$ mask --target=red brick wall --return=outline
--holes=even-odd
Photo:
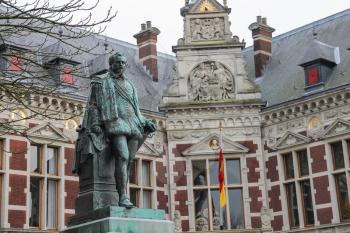
[[[186,186],[187,184],[187,176],[185,176],[186,164],[186,162],[184,161],[175,161],[175,164],[173,168],[174,172],[176,172],[179,174],[175,176],[174,175],[174,180],[177,186]]]
[[[180,211],[182,217],[183,216],[188,216],[188,204],[187,206],[186,202],[188,199],[188,195],[187,190],[178,190],[175,195],[175,201],[179,202],[179,204],[175,206],[175,209]]]
[[[281,203],[280,198],[279,200],[280,194],[280,186],[278,185],[270,187],[272,189],[268,191],[268,195],[270,199],[269,205],[271,209],[275,212],[281,211],[282,210]]]
[[[10,153],[12,153],[11,157],[10,158],[10,169],[26,171],[27,169],[27,159],[25,158],[25,154],[27,154],[28,148],[27,149],[27,144],[25,141],[11,140],[10,141]]]
[[[182,225],[181,223],[182,227],[182,231],[189,231],[189,220],[182,220]]]
[[[248,182],[251,183],[257,183],[260,178],[260,172],[256,172],[255,169],[258,168],[259,168],[259,163],[257,159],[255,158],[247,158],[246,160],[248,170],[249,168],[248,177]]]
[[[65,219],[65,226],[68,226],[68,223],[70,219],[74,214],[71,214],[65,213],[64,217]]]
[[[185,150],[193,145],[194,144],[177,144],[175,148],[172,149],[172,153],[176,156],[174,157],[181,157],[181,153]]]
[[[79,192],[79,182],[75,181],[67,181],[66,179],[65,184],[65,190],[66,194],[65,201],[65,208],[68,209],[75,209],[75,200]]]
[[[65,168],[65,175],[68,176],[76,176],[76,174],[73,174],[72,171],[73,166],[75,159],[75,149],[73,148],[64,148],[64,156],[66,161]]]
[[[18,210],[9,210],[8,213],[8,221],[10,225],[11,228],[23,228],[26,221],[26,211]]]
[[[329,183],[328,176],[320,176],[322,177],[318,177],[314,178],[314,188],[316,192],[315,197],[315,203],[317,204],[321,204],[330,203],[331,201],[330,192],[328,191]]]
[[[157,187],[164,187],[165,184],[167,184],[166,172],[166,168],[167,167],[163,166],[163,162],[161,162],[157,161],[156,164],[156,170],[157,174],[156,183]]]
[[[259,35],[261,35],[272,38],[272,32],[267,30],[263,28],[256,28],[258,29],[254,29],[252,32],[253,37],[254,36]]]
[[[137,38],[137,44],[140,44],[146,41],[151,40],[155,40],[153,41],[157,42],[157,34],[151,33],[145,33],[141,35]]]
[[[149,58],[143,61],[143,66],[144,64],[150,73],[151,73],[153,81],[157,82],[158,80],[158,72],[157,59],[153,58]]]
[[[262,193],[259,187],[250,187],[248,188],[249,192],[249,196],[251,199],[250,205],[250,209],[251,213],[260,213],[260,211],[262,206],[262,202],[257,199],[262,197]]]
[[[330,224],[332,221],[333,216],[332,212],[332,208],[330,206],[329,208],[319,209],[317,209],[317,213],[318,219],[321,225],[322,224]]]
[[[271,42],[269,42],[262,40],[258,40],[254,42],[254,51],[261,50],[268,52],[270,52],[270,54],[272,50],[271,47]]]
[[[271,182],[274,182],[279,180],[279,176],[277,168],[277,164],[278,164],[277,160],[277,156],[271,156],[273,157],[269,157],[268,161],[266,161],[267,175],[267,179],[270,179]]]
[[[150,55],[154,55],[157,56],[157,49],[156,44],[149,44],[144,46],[140,48],[139,49],[139,58],[142,59],[142,58]]]
[[[312,172],[315,173],[326,171],[327,171],[327,164],[325,158],[325,147],[324,145],[320,145],[320,146],[311,147],[310,150],[310,154],[312,161],[311,166],[312,164]]]
[[[274,216],[273,220],[271,221],[271,225],[274,231],[280,231],[282,230],[283,222],[283,216]]]
[[[256,144],[254,144],[254,142],[250,140],[248,141],[239,141],[238,143],[248,148],[249,149],[248,153],[256,153],[257,149],[258,149],[258,145]]]
[[[260,53],[254,55],[255,73],[256,78],[257,77],[261,77],[263,74],[264,68],[269,61],[271,57],[268,55]]]
[[[163,209],[167,213],[169,212],[168,205],[168,196],[162,191],[157,191],[157,197],[158,205],[158,209]]]
[[[9,181],[9,186],[11,187],[11,191],[9,194],[9,204],[12,205],[20,205],[25,206],[26,204],[26,195],[24,191],[24,190],[27,186],[27,177],[22,175],[18,175],[10,174]]]
[[[259,217],[251,217],[251,222],[252,228],[260,228],[262,227],[261,218]]]

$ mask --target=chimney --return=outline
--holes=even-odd
[[[159,29],[155,28],[157,27],[152,27],[151,22],[152,21],[148,21],[145,23],[141,24],[141,31],[133,36],[137,39],[137,45],[139,49],[139,57],[140,61],[146,68],[150,73],[152,76],[153,81],[157,82],[158,81],[158,77],[157,54],[157,50],[156,45],[157,41],[157,37],[160,33]]]
[[[267,25],[267,19],[260,16],[257,16],[257,22],[252,23],[249,27],[250,28],[248,29],[252,31],[252,35],[254,42],[254,56],[255,70],[255,74],[256,78],[263,76],[263,74],[265,67],[269,62],[272,56],[272,34],[275,30],[275,29]]]

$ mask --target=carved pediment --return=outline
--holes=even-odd
[[[201,14],[206,13],[221,12],[225,12],[226,10],[220,3],[215,0],[199,0],[192,6],[189,12],[192,13],[199,13]]]
[[[154,147],[147,142],[144,142],[142,146],[140,148],[137,153],[140,154],[148,156],[157,157],[161,154],[154,148]]]
[[[283,137],[280,138],[272,148],[277,149],[282,149],[295,146],[297,145],[309,143],[311,140],[311,139],[303,135],[296,133],[294,133],[289,131],[285,133]]]
[[[181,153],[185,156],[191,156],[210,155],[217,154],[219,150],[218,143],[221,137],[217,134],[211,134],[197,143],[192,146]],[[222,143],[223,153],[226,154],[248,153],[249,149],[242,145],[238,143],[232,141],[223,136],[222,139]],[[217,143],[216,147],[212,142],[214,141],[218,142]]]
[[[350,132],[350,122],[342,119],[338,119],[335,121],[325,129],[324,133],[322,137],[323,138],[331,137],[341,135]]]
[[[49,122],[37,126],[27,131],[28,138],[29,137],[47,140],[45,139],[67,142],[69,141],[69,137],[65,135],[62,131],[50,123]]]

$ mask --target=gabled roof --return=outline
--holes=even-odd
[[[349,28],[350,22],[350,9],[344,11],[296,29],[273,38],[272,45],[272,59],[270,63],[266,68],[264,76],[255,80],[254,63],[254,52],[252,47],[246,48],[243,52],[243,56],[246,61],[246,69],[250,78],[256,82],[260,86],[262,93],[262,97],[267,103],[268,107],[281,104],[285,102],[305,97],[309,94],[305,92],[305,73],[302,67],[298,66],[304,55],[306,50],[312,46],[314,42],[314,33],[317,33],[317,39],[324,43],[335,47],[339,47],[340,63],[334,67],[332,72],[324,85],[324,88],[319,90],[320,92],[346,85],[350,83],[350,51],[348,50],[350,47],[350,32]],[[327,57],[329,55],[321,55]]]

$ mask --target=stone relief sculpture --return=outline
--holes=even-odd
[[[198,101],[204,101],[217,100],[228,99],[233,97],[234,89],[234,85],[233,78],[231,74],[224,66],[217,62],[212,61],[208,61],[202,63],[198,66],[190,73],[189,80],[189,98]]]
[[[198,19],[200,18],[195,19],[191,19],[190,23],[191,25],[191,37],[192,41],[213,40],[220,40],[224,39],[224,18],[221,18],[217,17],[215,18],[206,18]]]
[[[175,233],[176,232],[182,232],[181,218],[181,214],[179,210],[175,210],[174,215]]]

